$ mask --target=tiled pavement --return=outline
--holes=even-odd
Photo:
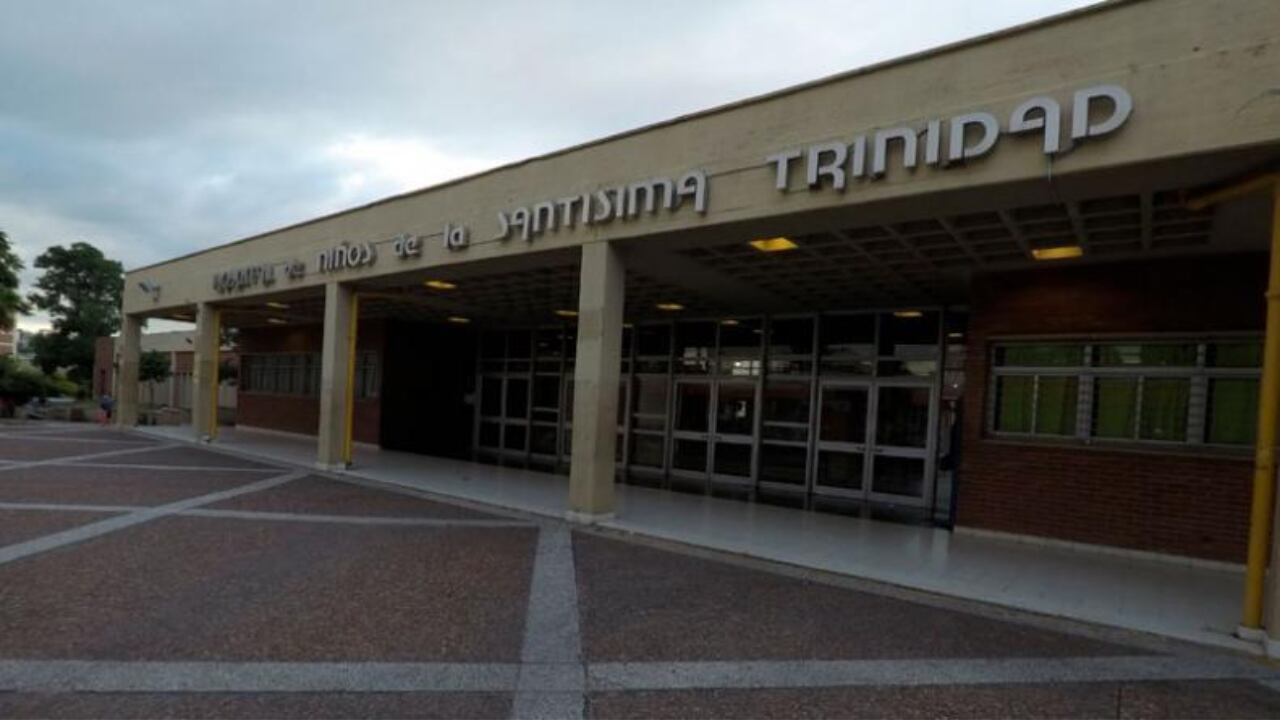
[[[733,558],[576,530],[561,524],[278,467],[228,454],[82,426],[0,425],[0,716],[5,717],[981,717],[1280,717],[1280,670],[1254,658]]]

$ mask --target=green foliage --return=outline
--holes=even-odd
[[[66,368],[71,380],[84,384],[92,377],[95,338],[114,334],[120,327],[120,310],[123,287],[123,268],[119,262],[105,258],[99,249],[87,243],[77,242],[68,247],[52,246],[35,260],[35,267],[44,271],[28,299],[35,307],[48,313],[52,321],[53,331],[33,339],[32,346],[38,367],[50,374],[58,368]]]
[[[63,374],[56,374],[48,378],[50,385],[53,394],[66,397],[82,397],[86,394],[85,387],[71,380]]]
[[[29,305],[19,292],[19,273],[25,266],[13,250],[8,237],[4,231],[0,230],[0,329],[11,330],[15,325],[17,316],[29,312]]]
[[[159,351],[152,350],[142,353],[139,359],[139,380],[143,382],[162,382],[170,377],[171,371],[168,355]]]
[[[34,398],[57,394],[58,389],[48,377],[35,368],[26,365],[9,356],[0,356],[0,398],[5,404],[22,405]]]

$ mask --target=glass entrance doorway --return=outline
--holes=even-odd
[[[911,309],[750,318],[731,318],[640,323],[625,332],[619,407],[619,474],[623,482],[811,506],[821,501],[900,507],[926,520],[934,509],[944,343],[944,311]],[[570,459],[568,439],[574,344],[541,342],[541,337],[573,337],[571,324],[553,332],[537,329],[530,358],[527,340],[531,330],[510,331],[504,343],[487,343],[482,351],[476,458],[536,465],[560,448],[556,471],[565,472]]]

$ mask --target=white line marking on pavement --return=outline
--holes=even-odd
[[[1204,680],[1252,680],[1275,689],[1280,671],[1245,659],[1228,656],[1106,656],[1100,657],[805,661],[599,663],[586,665],[589,691],[953,685],[1181,681]],[[526,696],[524,708],[551,709],[543,700],[560,701],[576,698],[579,705],[560,704],[560,712],[581,711],[582,687],[571,689],[564,673],[526,673],[516,663],[257,662],[159,662],[135,661],[25,660],[0,660],[0,691],[93,692],[449,692],[514,692]]]
[[[1280,671],[1246,659],[1229,656],[1106,656],[1098,657],[810,661],[775,661],[639,663],[600,663],[587,666],[589,690],[665,690],[719,688],[785,688],[863,686],[898,686],[1159,681],[1280,678]]]
[[[13,691],[110,692],[333,692],[510,691],[516,688],[518,665],[497,663],[386,663],[196,662],[34,661],[1,660],[0,665],[0,688]]]
[[[161,471],[235,472],[279,473],[284,469],[270,466],[248,467],[194,466],[112,463],[75,462],[67,465],[71,467],[93,468],[108,469],[127,469]]]
[[[19,440],[50,441],[72,443],[84,443],[88,444],[103,443],[139,445],[154,445],[155,441],[123,438],[88,438],[75,436],[70,437],[62,433],[37,433],[21,435],[0,435],[0,440]]]
[[[0,472],[36,466],[66,464],[73,464],[82,460],[90,460],[107,457],[181,447],[176,444],[153,445],[141,445],[137,447],[103,452],[30,461],[19,461],[11,464],[0,466]]]
[[[513,520],[460,519],[438,518],[338,515],[296,513],[261,511],[246,511],[202,508],[180,512],[176,514],[187,516],[227,519],[347,524],[361,525],[402,526],[449,528],[473,527],[478,528],[532,528],[532,523]]]
[[[401,526],[439,528],[534,528],[533,522],[500,519],[440,518],[381,516],[358,516],[216,509],[201,507],[170,513],[178,516],[275,522],[273,521],[384,526]],[[159,506],[133,505],[108,505],[65,503],[23,502],[0,502],[0,510],[56,511],[118,513],[149,511]]]
[[[195,497],[156,507],[143,509],[126,515],[109,518],[60,532],[0,548],[0,565],[50,550],[86,540],[161,517],[174,514],[206,504],[210,504],[240,495],[270,488],[301,477],[307,473],[299,471],[226,490]]]
[[[564,524],[543,524],[539,535],[530,587],[521,658],[519,686],[512,702],[512,717],[521,720],[532,718],[582,718],[585,698],[578,609],[578,599],[571,533]]]
[[[122,506],[83,504],[72,504],[29,502],[0,502],[0,509],[9,510],[54,511],[83,512],[100,512],[109,513],[134,512],[147,509],[147,506]]]

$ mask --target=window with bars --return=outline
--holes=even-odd
[[[1248,446],[1254,442],[1262,343],[1255,338],[1209,340],[1177,339],[1096,342],[1072,341],[997,344],[992,357],[992,381],[988,412],[988,429],[993,435],[1073,438],[1088,442],[1124,442],[1221,446]]]

